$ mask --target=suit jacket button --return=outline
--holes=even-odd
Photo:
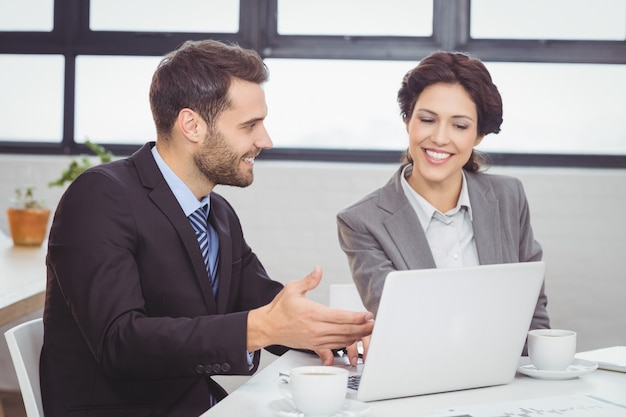
[[[226,373],[230,371],[231,367],[232,366],[228,363],[224,363],[221,368],[222,372]]]
[[[216,373],[220,373],[221,371],[221,366],[219,364],[215,364],[214,366],[213,364],[213,372]]]
[[[199,374],[202,374],[204,371],[204,366],[200,364],[195,366],[195,372]]]
[[[205,365],[204,368],[204,372],[207,374],[212,374],[213,372],[213,366],[211,365]]]

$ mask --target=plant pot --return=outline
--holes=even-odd
[[[13,241],[15,246],[40,246],[43,242],[47,232],[48,222],[51,210],[38,208],[39,209],[25,209],[7,208],[7,215]]]

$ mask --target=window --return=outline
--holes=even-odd
[[[266,125],[275,147],[304,148],[401,150],[407,147],[406,135],[396,102],[396,94],[401,78],[414,63],[401,61],[372,61],[342,60],[266,59],[270,73],[270,80],[265,87],[269,112]]]
[[[267,59],[267,63],[271,73],[270,81],[265,88],[269,110],[267,126],[276,147],[346,149],[401,151],[408,147],[407,136],[395,98],[403,75],[418,63],[409,61],[280,60]],[[626,85],[619,80],[626,79],[626,66],[590,64],[518,63],[486,63],[488,68],[503,98],[504,120],[499,135],[489,135],[478,148],[486,152],[560,154],[626,154],[626,127],[623,122],[625,111],[623,100],[626,95]]]
[[[141,143],[154,139],[155,131],[148,101],[149,87],[152,74],[160,61],[159,57],[84,56],[78,56],[76,63],[76,124],[74,140],[78,143],[83,143],[88,139],[97,143],[112,143],[116,144],[133,143]]]
[[[626,85],[618,80],[626,78],[626,66],[589,64],[519,63],[488,63],[487,65],[502,96],[504,111],[502,129],[498,135],[489,135],[480,145],[484,151],[493,152],[562,154],[626,154],[626,127],[622,125],[625,112],[623,98],[626,94]]]
[[[378,0],[278,0],[278,19],[277,30],[280,35],[326,35],[349,36],[432,36],[432,14],[433,7],[432,0],[415,0],[408,2],[404,0],[387,0],[383,2]]]
[[[501,134],[486,138],[480,148],[494,154],[496,163],[615,167],[626,167],[626,128],[623,124],[626,68],[626,0],[513,0],[505,2],[497,0],[213,0],[84,0],[69,3],[51,0],[0,0],[0,64],[4,71],[0,84],[2,114],[11,116],[0,127],[0,152],[59,153],[83,153],[86,138],[101,143],[120,155],[130,153],[155,134],[148,102],[148,88],[152,72],[163,55],[190,39],[220,39],[256,49],[266,61],[271,73],[266,89],[269,112],[267,125],[276,147],[263,158],[365,161],[396,161],[406,146],[406,133],[397,109],[396,96],[403,75],[433,50],[460,50],[485,61],[504,98],[504,121]],[[36,109],[39,121],[25,130],[24,107]]]
[[[53,10],[54,0],[0,0],[0,32],[5,31],[41,31],[48,32],[53,29]]]
[[[0,113],[3,121],[0,125],[0,141],[22,141],[26,142],[43,141],[57,141],[62,135],[63,109],[63,57],[59,55],[17,55],[0,55],[0,65],[3,75],[0,79]]]
[[[238,31],[239,15],[239,5],[238,0],[96,0],[91,0],[90,17],[90,29],[96,31],[131,31],[154,32],[213,32],[234,33]]]
[[[611,0],[595,0],[591,2],[587,0],[510,0],[505,2],[497,0],[473,0],[471,4],[471,38],[510,39],[588,40],[613,40],[622,41],[626,39],[626,2]]]

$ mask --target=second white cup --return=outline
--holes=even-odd
[[[342,368],[327,366],[304,366],[291,369],[289,377],[280,377],[279,386],[283,395],[292,400],[297,410],[308,416],[331,416],[338,412],[344,405],[347,391],[348,371]]]
[[[552,329],[536,329],[528,332],[528,354],[531,362],[538,370],[553,371],[564,371],[573,362],[576,351],[576,332],[570,330]]]

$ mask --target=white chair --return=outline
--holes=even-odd
[[[330,307],[353,311],[367,311],[363,304],[355,284],[331,284],[329,287],[329,305]],[[358,341],[358,347],[359,353],[363,354],[363,346],[361,341]]]
[[[329,287],[329,307],[338,308],[354,311],[366,311],[366,308],[364,307],[359,294],[354,284],[331,284]]]
[[[41,397],[39,371],[39,363],[40,355],[43,343],[43,320],[39,318],[18,325],[5,332],[5,336],[9,350],[16,372],[26,412],[28,417],[44,417]]]

